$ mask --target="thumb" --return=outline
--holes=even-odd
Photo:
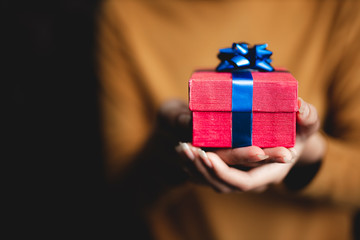
[[[180,100],[169,100],[162,104],[159,110],[158,119],[158,124],[161,129],[166,131],[170,134],[174,135],[180,141],[191,141],[192,124],[192,120],[191,113],[187,104]]]
[[[318,131],[320,125],[320,121],[317,112],[316,108],[313,105],[306,102],[301,98],[298,98],[299,112],[298,110],[297,117],[297,133],[298,135],[307,137]]]

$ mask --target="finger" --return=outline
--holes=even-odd
[[[319,129],[320,122],[318,116],[316,108],[313,105],[306,102],[303,99],[299,98],[298,101],[299,106],[299,110],[297,114],[297,131],[302,134],[309,135],[310,135]]]
[[[298,152],[295,148],[287,148],[291,155],[291,159],[289,162],[288,159],[289,155],[286,153],[287,156],[285,158],[282,154],[280,157],[281,158],[272,158],[270,152],[269,155],[270,155],[268,159],[263,161],[250,163],[249,162],[248,166],[253,167],[257,167],[262,165],[276,162],[279,163],[291,163],[295,162],[298,158]],[[275,150],[275,151],[278,149],[264,149],[265,152]],[[282,149],[281,151],[283,151]],[[285,150],[284,152],[286,152]]]
[[[221,159],[226,163],[230,165],[237,165],[245,163],[249,163],[262,161],[268,159],[269,157],[262,149],[256,146],[248,146],[250,147],[245,147],[230,149],[221,149],[216,151],[216,152]]]
[[[206,183],[212,187],[218,192],[227,193],[234,190],[218,179],[212,174],[210,174],[212,166],[207,157],[206,153],[199,148],[193,146],[189,143],[182,143],[180,142],[176,149],[179,153],[189,160],[193,161],[194,167],[189,166],[185,167],[185,171],[191,176],[199,180],[199,174],[203,179],[200,183]],[[208,168],[205,167],[204,164],[208,166]],[[206,182],[203,182],[205,178]]]
[[[190,113],[188,106],[185,102],[178,100],[170,100],[161,105],[161,106],[159,110],[159,116],[166,121],[169,125],[174,126],[176,126],[179,122],[179,116],[183,114],[187,114]],[[188,123],[185,120],[184,124]]]
[[[295,155],[296,155],[294,151],[296,150],[290,150],[284,147],[276,147],[272,148],[266,148],[262,150],[270,157],[268,158],[272,160],[270,161],[281,163],[292,163],[294,160]],[[294,153],[291,152],[293,151]]]
[[[267,164],[254,168],[247,172],[242,171],[228,166],[214,153],[208,153],[207,155],[212,163],[215,174],[222,180],[226,183],[233,186],[242,191],[248,191],[256,189],[271,184],[280,182],[284,178],[291,168],[293,164],[283,164],[273,163]]]
[[[175,148],[178,153],[184,157],[192,161],[196,160],[195,159],[195,156],[192,150],[189,145],[190,144],[180,142],[179,143]]]
[[[294,146],[293,148],[289,148],[287,149],[291,152],[292,158],[292,159],[296,161],[296,160],[299,156],[298,152]]]
[[[159,110],[158,119],[159,126],[169,132],[173,134],[184,141],[189,141],[191,138],[191,129],[192,123],[191,125],[192,116],[187,104],[185,102],[178,100],[169,100],[162,105]]]
[[[229,185],[233,186],[241,191],[246,191],[248,188],[249,179],[249,175],[246,172],[229,167],[216,153],[208,152],[207,155],[212,164],[214,173],[224,182]]]
[[[255,189],[263,186],[267,186],[271,184],[275,184],[280,182],[283,180],[290,170],[292,168],[293,164],[284,164],[272,163],[270,164],[264,165],[260,167],[251,169],[248,173],[250,176],[251,185],[253,189]]]
[[[180,163],[179,161],[180,166],[186,174],[190,177],[192,181],[204,183],[203,178],[198,172],[194,165],[195,156],[192,150],[192,146],[191,145],[187,143],[183,143],[179,142],[179,143],[175,148],[180,157]]]
[[[194,162],[195,166],[197,169],[207,181],[211,187],[212,187],[217,191],[223,193],[229,193],[233,191],[233,188],[225,183],[221,180],[219,179],[211,173],[209,168],[205,167],[203,163],[204,159],[202,159],[203,155],[204,154],[199,154],[200,158],[198,157],[196,157]]]

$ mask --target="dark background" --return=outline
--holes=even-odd
[[[2,76],[3,110],[1,115],[3,120],[1,136],[6,144],[2,152],[3,174],[5,178],[3,196],[7,203],[4,207],[7,213],[4,217],[9,226],[16,227],[14,233],[24,233],[49,234],[53,236],[74,231],[90,234],[104,227],[108,211],[106,207],[106,189],[104,173],[99,111],[97,95],[98,83],[94,66],[95,28],[95,14],[99,1],[69,0],[60,2],[48,1],[2,1]]]
[[[4,142],[1,157],[4,188],[1,192],[3,203],[2,217],[6,223],[3,229],[8,230],[13,237],[18,235],[51,237],[60,236],[78,236],[105,239],[111,238],[128,239],[149,239],[149,233],[136,203],[138,189],[134,188],[131,178],[122,185],[107,183],[104,171],[104,159],[98,98],[99,82],[96,72],[95,52],[96,46],[96,17],[99,10],[100,0],[65,0],[60,2],[48,1],[5,1],[1,2],[2,16],[1,38],[2,42],[1,56],[3,64],[1,71],[3,105],[1,113],[2,126],[0,135]]]

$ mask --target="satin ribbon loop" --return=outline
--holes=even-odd
[[[235,70],[242,69],[252,69],[262,71],[274,71],[274,68],[270,65],[271,61],[270,57],[272,54],[272,52],[266,49],[267,44],[262,44],[256,45],[250,48],[247,43],[233,43],[232,48],[224,48],[219,50],[218,58],[221,60],[220,64],[217,66],[216,71],[223,72],[231,72]]]

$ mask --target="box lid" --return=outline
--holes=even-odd
[[[266,72],[259,72],[253,71],[251,73],[253,80],[253,86],[252,109],[253,112],[294,112],[298,111],[297,96],[298,83],[294,77],[288,72],[284,71]],[[233,88],[232,73],[226,72],[204,71],[195,71],[192,75],[189,81],[189,107],[191,111],[232,111],[232,104]],[[236,94],[242,94],[241,92]]]

